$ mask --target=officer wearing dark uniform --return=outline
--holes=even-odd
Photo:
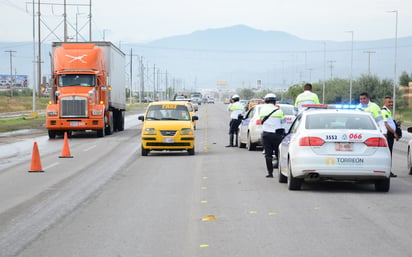
[[[265,158],[268,175],[265,177],[272,178],[273,176],[273,152],[278,159],[278,148],[284,135],[285,129],[285,118],[283,112],[280,108],[276,106],[276,95],[272,93],[268,93],[264,98],[265,104],[262,108],[260,112],[260,119],[262,122],[262,138],[265,154]]]

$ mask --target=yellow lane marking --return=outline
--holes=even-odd
[[[213,215],[209,215],[204,217],[203,216],[202,221],[215,221],[217,218]]]

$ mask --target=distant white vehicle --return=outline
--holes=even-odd
[[[246,114],[239,128],[239,147],[242,148],[246,147],[250,151],[255,150],[257,146],[262,146],[261,136],[262,132],[262,123],[260,119],[260,112],[264,104],[259,104],[253,106]],[[287,104],[276,104],[283,112],[285,117],[286,123],[285,131],[288,131],[295,118],[294,111],[294,106]]]

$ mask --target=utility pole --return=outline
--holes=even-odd
[[[92,0],[90,0],[89,3],[89,41],[92,41],[92,11],[91,13],[92,9]]]
[[[350,74],[350,78],[349,101],[350,105],[352,102],[352,91],[353,73],[353,52],[354,36],[354,31],[348,31],[346,32],[351,33],[351,59]]]
[[[10,60],[10,87],[11,91],[10,96],[13,97],[13,85],[14,87],[13,78],[13,72],[12,57],[13,57],[12,54],[13,52],[17,52],[12,50],[8,50],[4,52],[9,52]]]
[[[140,88],[139,99],[139,103],[142,103],[142,100],[144,96],[144,70],[143,57],[141,56],[139,61],[140,73]]]
[[[330,69],[330,79],[333,80],[333,66],[334,68],[333,63],[337,62],[334,60],[330,60],[327,62],[331,65],[329,65]]]
[[[32,73],[33,77],[31,81],[33,93],[32,91],[32,113],[35,113],[36,111],[36,85],[35,87],[36,81],[36,47],[35,43],[36,39],[35,26],[35,3],[33,0],[32,5],[32,39],[33,43],[32,47],[33,61],[33,69]]]
[[[377,53],[374,51],[365,51],[363,52],[368,54],[368,75],[370,76],[371,75],[370,68],[370,62],[371,64],[370,60],[372,52],[373,53]]]
[[[132,47],[130,50],[130,84],[129,101],[131,105],[132,101],[132,88],[133,82],[132,84],[133,80],[133,58]]]
[[[325,102],[325,95],[326,79],[326,42],[323,42],[324,46],[323,53],[324,51],[323,62],[323,82],[322,99],[322,104],[326,103]]]
[[[39,92],[38,96],[40,97],[41,87],[40,89],[41,79],[41,25],[41,16],[40,7],[41,5],[40,0],[38,0],[38,57],[37,62],[38,60],[37,67],[38,76],[37,79],[37,92]]]
[[[156,98],[156,66],[154,63],[153,68],[153,101],[157,101],[155,100]]]
[[[67,23],[67,19],[66,0],[64,0],[64,12],[63,16],[64,22],[64,42],[67,42],[68,40]],[[77,20],[76,22],[76,27],[77,25]],[[76,29],[76,34],[77,32],[77,27]],[[76,17],[77,19],[77,16]],[[77,34],[76,35],[77,37]]]

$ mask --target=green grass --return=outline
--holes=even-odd
[[[13,119],[1,120],[0,121],[0,133],[4,132],[15,131],[13,130],[32,129],[39,129],[44,128],[45,120],[45,116],[39,116],[34,118],[30,117],[22,117]]]
[[[31,111],[33,106],[33,98],[30,96],[18,96],[14,97],[6,96],[0,96],[0,113],[9,112],[27,111]],[[45,109],[49,100],[49,97],[45,98],[45,97],[40,98],[36,97],[35,102],[36,100],[36,110]]]

